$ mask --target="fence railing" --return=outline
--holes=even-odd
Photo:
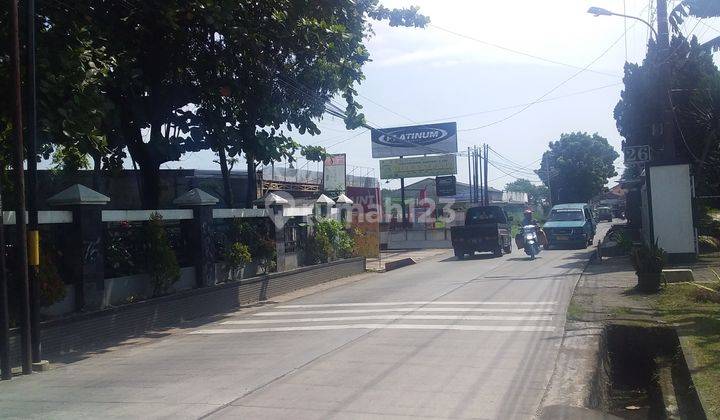
[[[181,277],[171,288],[171,292],[196,287],[203,287],[230,280],[237,280],[236,274],[228,275],[226,256],[231,244],[245,241],[234,229],[233,220],[246,220],[252,223],[263,223],[252,230],[263,232],[265,250],[270,246],[270,255],[274,255],[277,272],[295,268],[303,264],[300,256],[302,239],[307,237],[308,221],[318,210],[315,205],[289,206],[277,208],[212,208],[217,201],[205,193],[196,191],[195,196],[199,201],[195,203],[184,195],[183,209],[139,210],[104,210],[102,204],[110,199],[86,188],[82,195],[72,198],[63,197],[61,210],[39,211],[41,254],[41,270],[50,270],[61,286],[66,288],[66,296],[60,303],[44,308],[46,314],[55,315],[76,310],[94,310],[136,299],[151,282],[147,272],[154,255],[149,255],[147,222],[156,214],[160,214],[167,241],[181,269]],[[13,231],[16,223],[15,212],[5,210],[2,214],[2,222],[8,230],[6,240],[8,256],[12,259],[15,251]],[[259,261],[252,261],[253,270],[242,270],[240,279],[257,273]],[[322,215],[338,219],[339,209],[334,208]],[[89,190],[96,195],[84,202]],[[261,264],[266,268],[274,265]]]

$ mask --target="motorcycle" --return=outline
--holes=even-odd
[[[526,254],[530,256],[531,260],[534,260],[537,254],[541,253],[541,250],[538,238],[537,227],[534,225],[527,225],[522,228],[523,247]]]

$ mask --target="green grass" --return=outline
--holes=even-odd
[[[632,314],[632,310],[630,308],[626,307],[616,307],[611,311],[611,315],[616,318],[626,316]]]
[[[575,321],[582,320],[585,314],[585,309],[579,304],[573,300],[570,303],[567,310],[567,316],[566,314],[567,319],[571,321]]]
[[[664,321],[675,325],[680,335],[687,338],[688,346],[696,365],[696,370],[692,372],[695,385],[703,396],[710,412],[708,417],[720,417],[720,361],[720,303],[709,302],[703,293],[699,293],[698,288],[690,284],[675,284],[665,288],[657,298],[656,308]]]

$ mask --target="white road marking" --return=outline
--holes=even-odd
[[[316,304],[281,305],[275,308],[289,309],[312,308],[335,307],[371,306],[415,305],[510,305],[557,305],[556,301],[473,301],[410,301],[406,302],[378,302],[356,303],[340,303]]]
[[[472,321],[550,321],[554,318],[551,316],[494,316],[490,315],[484,316],[460,315],[368,315],[365,316],[331,317],[309,318],[275,319],[266,320],[264,319],[239,320],[233,320],[221,322],[222,325],[268,324],[277,323],[294,323],[317,322],[340,321],[384,320],[449,320]]]
[[[344,325],[323,325],[309,326],[287,327],[253,328],[247,329],[204,329],[194,331],[187,333],[193,335],[234,334],[268,332],[320,331],[331,330],[356,329],[384,329],[407,330],[446,330],[469,331],[506,332],[550,332],[555,331],[555,327],[549,326],[487,326],[465,325],[434,325],[412,324],[348,324]]]
[[[528,308],[422,308],[412,307],[410,308],[395,308],[373,309],[354,309],[332,310],[289,311],[269,312],[261,312],[252,315],[257,316],[276,316],[318,314],[353,314],[372,313],[395,312],[460,312],[513,313],[553,313],[554,309]]]

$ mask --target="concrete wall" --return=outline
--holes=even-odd
[[[141,336],[149,332],[180,326],[183,321],[235,311],[241,306],[269,299],[291,291],[365,272],[365,258],[354,258],[335,262],[257,277],[245,281],[228,283],[206,288],[183,291],[168,296],[90,313],[79,314],[66,318],[42,323],[41,335],[44,358],[53,361],[65,356],[65,360],[85,358],[84,353],[118,344],[129,338]],[[11,357],[13,366],[19,366],[20,341],[18,330],[13,330],[11,334]],[[201,322],[211,322],[209,318]]]
[[[41,308],[41,315],[51,317],[59,317],[71,313],[75,310],[75,285],[65,285],[65,296],[62,300],[57,302],[50,306]]]
[[[127,303],[128,298],[132,297],[136,300],[144,299],[148,297],[152,294],[153,290],[150,277],[146,274],[134,275],[105,279],[105,284],[103,304],[104,307],[121,305]],[[196,285],[195,267],[184,267],[180,269],[180,279],[171,286],[169,292],[176,292],[191,289]]]
[[[423,249],[446,248],[452,248],[450,233],[450,229],[424,229],[420,230],[405,230],[391,231],[387,233],[387,249]]]

